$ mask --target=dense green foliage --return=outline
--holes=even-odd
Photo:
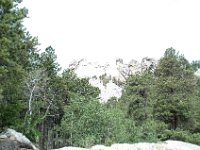
[[[151,68],[137,74],[131,75],[125,82],[119,84],[124,88],[120,99],[113,97],[106,103],[100,103],[99,96],[99,89],[91,85],[88,79],[79,79],[72,70],[64,70],[61,75],[59,65],[56,61],[56,55],[55,51],[51,46],[46,48],[42,53],[37,52],[37,39],[32,37],[25,29],[22,23],[27,14],[26,8],[18,9],[19,0],[4,0],[0,2],[0,132],[7,128],[13,128],[23,133],[40,146],[40,150],[56,148],[63,146],[74,146],[89,147],[95,144],[102,144],[109,145],[113,143],[153,142],[170,139],[186,141],[193,143],[200,144],[200,77],[195,75],[195,71],[200,67],[199,61],[188,62],[184,56],[177,53],[175,49],[171,48],[167,49],[154,70]],[[105,78],[106,82],[110,79]]]
[[[189,121],[190,123],[190,118],[188,117],[188,113],[190,108],[190,104],[192,100],[192,96],[194,91],[194,87],[195,83],[194,78],[194,70],[193,68],[186,59],[182,56],[177,54],[175,50],[172,48],[168,49],[167,49],[165,53],[163,58],[161,58],[159,63],[155,71],[155,76],[157,79],[155,85],[156,90],[157,92],[155,93],[154,112],[155,117],[160,120],[163,121],[171,126],[171,128],[175,129],[178,127],[182,127]],[[160,107],[155,107],[158,106]]]
[[[148,70],[141,74],[131,75],[127,80],[125,84],[124,90],[121,99],[122,103],[125,103],[125,106],[127,106],[127,110],[128,116],[132,118],[133,120],[137,121],[138,124],[142,124],[148,119],[152,117],[151,114],[151,104],[151,91],[153,84],[154,79],[153,78],[153,74]]]
[[[119,142],[126,142],[128,138],[128,136],[127,138],[128,132],[126,127],[129,123],[129,122],[125,117],[124,113],[123,112],[118,110],[119,109],[108,109],[97,101],[93,100],[87,102],[86,103],[84,99],[77,98],[77,101],[75,98],[74,101],[68,106],[66,106],[65,110],[65,114],[62,121],[61,126],[61,132],[64,140],[65,139],[66,140],[65,144],[84,147],[89,147],[96,144],[102,143],[106,144],[110,144],[114,141]]]
[[[25,99],[23,92],[23,81],[27,70],[30,65],[29,60],[31,53],[35,53],[35,47],[37,44],[37,39],[31,37],[28,32],[26,32],[22,23],[23,19],[27,16],[27,10],[23,8],[22,10],[17,7],[18,2],[11,0],[4,0],[0,2],[0,103],[0,114],[1,118],[0,123],[0,127],[1,131],[5,126],[10,126],[18,124],[21,124],[20,113],[19,113],[23,108],[23,103]]]

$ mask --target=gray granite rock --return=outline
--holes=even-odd
[[[11,129],[7,129],[6,131],[0,134],[0,150],[28,150],[28,149],[37,150],[37,149],[28,138],[27,138],[21,133],[14,131],[16,130]]]

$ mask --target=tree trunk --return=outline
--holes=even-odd
[[[177,113],[174,113],[173,116],[173,125],[172,125],[174,130],[177,128],[178,124],[178,118]]]
[[[45,132],[44,127],[44,123],[43,121],[40,125],[39,129],[41,134],[39,141],[39,144],[40,150],[45,150],[45,146],[44,145],[45,141],[44,136],[44,130]]]

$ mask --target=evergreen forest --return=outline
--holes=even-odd
[[[88,79],[82,79],[77,77],[73,70],[66,69],[61,73],[61,68],[57,61],[55,49],[50,46],[40,52],[38,48],[39,44],[37,37],[32,37],[23,24],[23,20],[28,16],[28,9],[18,7],[22,0],[0,0],[0,133],[7,128],[12,128],[24,134],[42,150],[46,150],[66,146],[90,147],[96,144],[110,145],[114,143],[127,143],[164,141],[170,139],[184,141],[200,145],[200,77],[194,73],[200,68],[200,61],[189,62],[185,57],[173,48],[168,48],[160,59],[154,71],[150,68],[142,73],[132,75],[122,84],[123,90],[121,98],[117,99],[114,97],[110,99],[105,103],[101,103],[99,99],[100,90],[90,84]]]

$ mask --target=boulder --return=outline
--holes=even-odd
[[[20,150],[18,143],[9,139],[0,139],[0,150]]]
[[[37,149],[28,138],[27,138],[21,133],[14,131],[16,130],[11,129],[7,129],[6,131],[0,134],[0,150],[26,150],[28,149],[33,150],[37,150]]]

